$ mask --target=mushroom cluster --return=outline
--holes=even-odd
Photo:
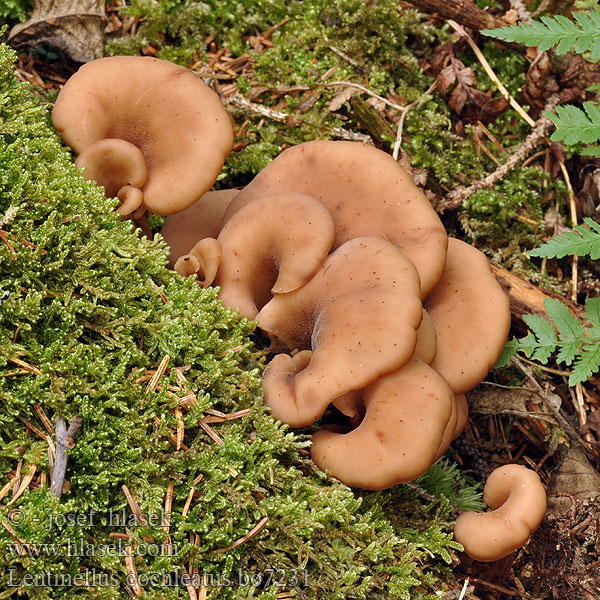
[[[166,61],[139,57],[112,57],[87,63],[68,81],[59,95],[52,116],[55,127],[78,154],[76,165],[85,168],[84,176],[105,186],[107,195],[121,199],[120,214],[135,215],[146,210],[167,216],[161,233],[171,248],[170,265],[184,276],[195,276],[202,285],[218,284],[222,301],[248,319],[255,319],[278,353],[268,365],[263,376],[264,397],[274,417],[295,428],[313,424],[330,408],[340,418],[313,434],[311,455],[317,465],[350,486],[376,490],[415,479],[443,454],[468,421],[466,392],[478,385],[496,361],[508,335],[510,316],[508,299],[493,276],[484,254],[457,239],[449,239],[437,214],[406,171],[389,155],[368,145],[354,142],[312,141],[285,150],[243,190],[209,191],[233,145],[231,121],[214,93],[191,72]],[[493,561],[520,546],[540,523],[545,509],[545,492],[536,474],[514,464],[495,471],[486,484],[484,498],[494,511],[483,515],[464,513],[456,523],[456,536],[473,558]],[[500,531],[509,528],[510,540]]]
[[[171,263],[184,275],[196,273],[201,282],[214,281],[224,303],[257,322],[278,353],[268,365],[263,375],[264,398],[274,417],[295,428],[313,424],[332,406],[344,417],[313,434],[312,456],[317,465],[349,485],[376,490],[415,479],[442,455],[467,422],[466,392],[478,385],[496,361],[508,335],[510,315],[508,299],[492,275],[485,255],[464,242],[448,238],[440,219],[408,173],[389,155],[363,143],[312,141],[285,150],[239,192],[231,191],[221,201],[209,193],[201,202],[211,206],[207,222],[198,227],[201,212],[194,207],[166,219],[162,233],[172,249]]]

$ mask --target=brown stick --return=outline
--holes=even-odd
[[[483,29],[490,29],[504,27],[509,24],[502,19],[492,15],[486,11],[479,8],[470,0],[408,0],[407,4],[410,4],[424,12],[437,14],[440,18],[447,19],[451,19],[466,27],[479,31]],[[523,53],[527,49],[521,44],[496,40],[496,43]]]
[[[552,292],[544,291],[505,269],[491,263],[491,268],[494,275],[509,298],[512,321],[518,332],[523,334],[527,332],[528,328],[522,317],[527,314],[536,314],[542,316],[546,315],[544,304],[544,300],[548,298],[557,298],[567,305],[575,314],[578,318],[583,319],[584,315],[581,307]]]
[[[66,427],[66,423],[63,417],[59,416],[55,419],[56,443],[56,458],[54,466],[50,491],[56,496],[60,498],[62,494],[67,464],[67,449],[72,449],[74,446],[74,438],[82,423],[81,418],[77,417],[73,418],[68,429]]]
[[[474,3],[469,0],[408,0],[408,2],[417,8],[430,13],[435,13],[444,19],[452,19],[464,26],[477,30],[502,27],[508,25],[504,20],[494,16],[483,10],[478,8]]]

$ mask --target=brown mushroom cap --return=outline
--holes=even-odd
[[[486,562],[501,559],[526,543],[530,536],[540,524],[546,511],[546,491],[537,473],[521,465],[509,464],[494,470],[488,478],[484,487],[484,501],[493,511],[485,513],[466,512],[459,516],[454,527],[454,537],[464,548],[466,553],[473,559]]]
[[[381,236],[400,248],[413,263],[420,275],[423,297],[432,289],[443,271],[447,244],[447,235],[439,218],[422,192],[413,182],[409,174],[389,155],[371,146],[357,142],[319,140],[305,143],[287,149],[262,170],[229,206],[225,216],[226,220],[245,205],[265,196],[280,192],[291,191],[310,195],[322,202],[332,215],[336,227],[334,249],[351,239],[366,236]]]
[[[443,378],[421,360],[413,358],[399,370],[378,380],[364,389],[360,394],[365,416],[357,428],[345,434],[324,430],[314,433],[311,455],[317,465],[348,485],[368,489],[384,489],[399,483],[410,481],[423,474],[434,461],[443,435],[447,428],[452,411],[453,393]]]
[[[459,394],[468,391],[480,383],[496,362],[505,344],[510,329],[510,314],[509,299],[492,274],[486,256],[470,245],[455,239],[450,239],[444,273],[436,286],[424,301],[424,306],[434,323],[437,335],[437,352],[431,366],[446,379],[455,393]]]
[[[225,189],[227,190],[210,191],[188,208],[182,211],[166,217],[161,229],[161,234],[170,248],[169,265],[172,269],[179,258],[189,253],[192,248],[201,240],[205,238],[217,238],[222,228],[223,217],[227,207],[239,190],[235,189]]]
[[[312,279],[299,289],[289,293],[276,295],[256,316],[260,327],[273,338],[279,339],[291,349],[305,350],[311,348],[313,352],[308,365],[298,370],[289,356],[280,354],[271,361],[263,376],[265,402],[271,407],[274,417],[293,426],[307,425],[316,421],[331,401],[354,389],[361,389],[382,375],[395,371],[411,359],[415,349],[418,329],[423,315],[419,294],[419,277],[412,263],[394,246],[380,238],[357,238],[344,244],[330,255],[323,266]]]
[[[261,308],[276,294],[289,293],[306,283],[324,263],[334,239],[334,225],[330,214],[322,204],[310,196],[296,193],[283,193],[259,199],[236,212],[225,224],[218,237],[222,250],[222,256],[215,284],[220,286],[220,297],[225,305],[233,309],[238,308],[241,317],[254,319]]]
[[[429,365],[435,356],[436,350],[436,334],[433,322],[425,310],[423,310],[423,318],[417,332],[417,343],[414,352],[414,357],[419,359]],[[364,415],[364,411],[361,407],[361,391],[355,390],[333,400],[332,403],[341,413],[350,418],[353,427],[357,427]]]
[[[188,254],[181,257],[175,263],[174,270],[185,277],[196,275],[200,284],[204,287],[208,287],[214,282],[221,259],[222,255],[222,249],[220,244],[215,238],[203,238],[194,246]]]
[[[137,147],[143,154],[149,176],[142,187],[144,206],[153,212],[165,215],[183,210],[195,202],[212,186],[233,144],[233,134],[230,120],[217,95],[190,71],[167,61],[146,57],[119,56],[100,59],[83,65],[76,74],[72,76],[59,93],[52,116],[53,123],[67,144],[80,154],[89,146],[107,138],[124,140]],[[124,180],[123,185],[132,183]]]

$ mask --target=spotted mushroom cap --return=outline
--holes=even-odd
[[[380,236],[399,247],[415,266],[420,276],[423,297],[432,289],[443,271],[447,244],[447,236],[441,221],[422,192],[413,182],[409,174],[389,155],[369,145],[357,142],[317,140],[305,143],[287,149],[262,170],[229,206],[225,216],[226,220],[248,203],[271,194],[291,191],[310,195],[322,202],[331,214],[335,224],[335,248],[354,238],[369,236]]]
[[[260,329],[282,342],[291,350],[313,350],[309,360],[299,368],[288,355],[280,354],[271,361],[263,376],[265,399],[275,417],[292,426],[301,426],[315,422],[332,400],[354,389],[361,389],[382,375],[400,368],[413,356],[423,312],[419,296],[419,277],[412,263],[393,245],[381,238],[368,237],[350,240],[332,253],[315,276],[302,287],[290,293],[276,295],[257,315]]]
[[[465,512],[457,518],[454,530],[454,538],[462,544],[467,554],[475,560],[487,562],[501,559],[525,544],[533,532],[538,528],[546,511],[547,501],[545,488],[536,472],[521,465],[509,464],[494,470],[488,478],[484,487],[484,501],[492,510],[486,513]]]
[[[470,390],[480,383],[496,362],[505,344],[510,329],[510,312],[509,299],[491,272],[488,260],[479,250],[457,239],[449,239],[446,265],[440,281],[424,301],[424,307],[433,321],[437,336],[436,356],[430,365],[447,380],[455,393],[459,394]]]
[[[348,433],[340,433],[323,429],[313,435],[311,453],[313,459],[320,468],[327,471],[347,485],[368,489],[381,489],[412,480],[423,474],[435,460],[439,446],[452,414],[453,394],[445,380],[426,364],[417,358],[413,358],[396,372],[382,377],[359,393],[364,417],[358,426]]]
[[[99,161],[103,160],[103,139],[122,140],[139,149],[144,157],[148,175],[142,187],[144,206],[150,211],[164,215],[182,211],[196,201],[213,185],[233,145],[233,134],[230,120],[217,95],[190,71],[170,62],[149,57],[118,56],[99,59],[85,64],[68,81],[59,94],[52,115],[53,124],[68,145],[79,154],[87,153],[82,165],[95,174],[102,171]],[[121,165],[122,181],[110,181],[111,186],[133,185],[126,165]]]

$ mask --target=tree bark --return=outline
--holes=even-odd
[[[504,27],[508,25],[504,20],[489,13],[477,7],[474,3],[469,0],[407,0],[407,3],[412,5],[423,12],[431,13],[435,13],[444,19],[452,19],[461,25],[477,31],[484,29],[490,29]],[[526,49],[522,44],[512,43],[495,40],[497,43],[523,53]]]

